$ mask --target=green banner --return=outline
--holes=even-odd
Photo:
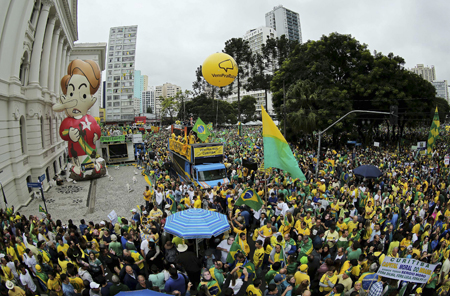
[[[122,136],[103,136],[101,137],[101,141],[102,143],[109,142],[125,142],[125,135],[120,135]]]

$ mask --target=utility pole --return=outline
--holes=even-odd
[[[329,129],[342,120],[349,115],[353,113],[363,113],[382,114],[389,115],[392,113],[388,112],[373,111],[367,110],[354,110],[349,112],[340,118],[325,129],[323,131],[319,131],[318,134],[318,145],[317,156],[315,172],[315,176],[316,180],[318,178],[319,166],[320,155],[321,141],[322,134],[323,134]]]

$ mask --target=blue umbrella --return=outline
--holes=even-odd
[[[167,232],[173,235],[186,239],[210,238],[213,236],[217,236],[230,229],[230,226],[226,216],[217,212],[200,209],[189,209],[184,211],[178,212],[168,217],[164,229]]]
[[[372,165],[361,165],[353,170],[354,174],[357,175],[361,176],[365,178],[377,178],[381,176],[383,174],[382,173],[379,168],[376,167]]]
[[[145,290],[129,291],[122,291],[115,295],[120,296],[166,296],[168,295],[164,293],[160,293],[152,290],[144,289]]]

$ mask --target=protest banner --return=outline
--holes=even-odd
[[[437,265],[435,264],[431,264],[419,261],[419,260],[404,258],[395,258],[386,256],[382,264],[377,273],[378,275],[383,277],[412,282],[419,283],[426,283],[433,273],[434,270]]]

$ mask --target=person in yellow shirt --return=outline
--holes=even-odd
[[[263,241],[261,240],[257,240],[255,243],[255,250],[253,256],[253,262],[255,266],[256,275],[258,276],[260,275],[262,270],[262,266],[264,258],[265,251],[263,245]]]
[[[201,209],[201,205],[202,203],[201,199],[197,196],[194,196],[194,208],[199,209]]]
[[[269,238],[273,235],[272,230],[272,222],[269,220],[268,220],[266,225],[260,228],[259,232],[260,236],[264,239],[269,237]]]
[[[336,274],[335,273],[335,267],[333,266],[331,266],[327,272],[323,275],[319,283],[319,291],[322,293],[327,293],[331,292],[338,279]]]
[[[240,233],[239,237],[239,241],[238,242],[241,248],[245,253],[248,256],[250,253],[250,248],[247,241],[246,237],[246,233]]]
[[[12,244],[12,241],[9,241],[9,243],[6,252],[7,250],[7,254],[11,257],[11,261],[19,260],[16,252]]]
[[[301,265],[300,265],[299,269],[294,275],[295,280],[295,284],[296,286],[301,284],[304,280],[307,280],[310,284],[310,277],[308,274],[308,266],[307,264],[303,264]]]
[[[408,234],[406,238],[402,238],[404,239],[400,242],[400,249],[402,253],[404,253],[406,249],[410,244],[411,246],[412,235],[410,234]]]
[[[163,214],[161,210],[159,209],[158,208],[156,203],[155,203],[153,208],[150,212],[150,217],[152,220],[156,220],[157,218],[162,217]]]
[[[416,217],[416,223],[413,227],[411,231],[413,233],[417,235],[419,233],[422,220],[420,217]]]
[[[307,226],[306,222],[301,222],[301,226],[300,227],[296,229],[298,234],[301,234],[302,236],[307,235],[309,236],[310,234],[310,230]]]
[[[58,252],[63,252],[65,256],[67,256],[67,252],[69,248],[69,245],[68,244],[64,244],[63,240],[62,239],[61,237],[58,241],[57,252],[60,253]]]
[[[145,196],[143,196],[145,203],[146,210],[149,211],[150,209],[150,201],[153,195],[153,193],[149,186],[146,186],[146,189],[143,194]]]
[[[352,220],[347,223],[348,227],[347,227],[349,231],[349,233],[352,233],[354,228],[357,228],[359,223],[358,221],[358,217],[359,216],[355,215]]]
[[[184,204],[187,207],[191,207],[191,201],[189,197],[189,194],[187,193],[185,193],[185,197],[181,199],[180,203]]]
[[[336,225],[339,230],[339,235],[342,236],[342,233],[346,230],[348,229],[347,223],[346,225],[343,221],[343,217],[340,217],[337,222]]]
[[[57,292],[55,293],[59,296],[63,296],[63,292],[60,280],[57,278],[56,273],[55,271],[51,271],[48,275],[49,279],[48,278],[47,286],[50,291]]]
[[[372,201],[368,201],[368,202],[365,208],[365,219],[369,219],[368,220],[372,219],[372,218],[375,213],[374,209],[372,205]]]

